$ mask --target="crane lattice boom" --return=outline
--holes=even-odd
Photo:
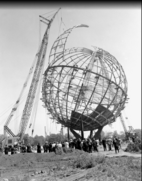
[[[34,101],[35,97],[38,84],[40,75],[42,72],[44,62],[45,58],[46,51],[48,38],[47,33],[48,32],[47,29],[44,35],[44,38],[43,38],[41,47],[39,52],[38,59],[35,69],[33,76],[31,85],[29,91],[26,102],[23,112],[21,120],[20,125],[19,133],[22,134],[24,133],[29,119],[31,114],[32,108]]]
[[[37,89],[39,82],[40,77],[43,71],[43,67],[45,59],[46,52],[48,43],[49,32],[51,25],[52,22],[59,10],[53,15],[53,16],[51,20],[45,19],[45,18],[43,19],[47,20],[47,25],[48,25],[43,38],[40,49],[38,53],[38,58],[35,69],[29,91],[26,102],[21,119],[19,130],[19,134],[21,140],[22,139],[24,134],[26,130],[27,125],[32,111],[33,105],[35,98]]]

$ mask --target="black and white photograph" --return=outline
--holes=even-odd
[[[28,3],[18,3],[9,4],[1,3],[0,8],[0,83],[1,87],[0,92],[0,181],[123,181],[141,181],[141,152],[142,148],[141,139],[141,3],[103,3],[67,3]]]

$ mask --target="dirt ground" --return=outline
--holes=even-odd
[[[27,153],[21,154],[23,153],[12,155],[0,155],[0,181],[3,181],[7,178],[5,181],[42,181],[82,181],[101,180],[105,181],[118,180],[124,180],[122,181],[129,180],[133,181],[136,180],[141,180],[141,154],[131,153],[125,152],[121,149],[119,153],[115,154],[114,150],[105,152],[100,148],[98,153],[94,152],[90,154],[86,153],[82,151],[76,150],[70,153],[64,153],[60,155],[56,155],[55,153],[41,153],[43,154],[35,153]],[[91,168],[85,168],[83,169],[79,167],[75,166],[74,162],[83,156],[87,157],[88,155],[93,157],[92,158],[100,156],[105,158],[96,162],[96,165]]]

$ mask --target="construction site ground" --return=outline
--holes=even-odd
[[[124,149],[126,146],[125,144],[117,155],[114,150],[110,151],[105,151],[104,153],[102,146],[99,147],[99,153],[95,152],[91,153],[86,153],[82,151],[78,150],[74,150],[73,152],[69,153],[63,153],[60,155],[53,153],[21,153],[13,155],[7,155],[1,154],[0,159],[0,181],[42,181],[91,181],[96,180],[100,181],[101,180],[105,181],[118,180],[124,180],[122,181],[128,180],[130,181],[141,180],[141,153],[133,153],[125,152]],[[90,168],[82,168],[74,163],[81,158],[89,157],[93,158],[97,158],[94,166]],[[83,165],[85,164],[85,160],[81,160]]]

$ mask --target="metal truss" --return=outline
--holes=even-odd
[[[65,126],[75,130],[80,130],[82,129],[81,125],[83,121],[83,127],[84,131],[94,130],[99,128],[115,121],[116,115],[119,115],[120,111],[122,110],[127,99],[127,82],[126,77],[124,71],[122,67],[115,57],[108,52],[100,48],[96,48],[93,50],[81,47],[66,49],[66,43],[70,34],[74,28],[83,27],[87,27],[85,24],[80,26],[75,26],[67,30],[55,40],[51,49],[49,57],[49,65],[46,70],[44,74],[44,79],[42,87],[42,100],[50,113],[54,119]]]

